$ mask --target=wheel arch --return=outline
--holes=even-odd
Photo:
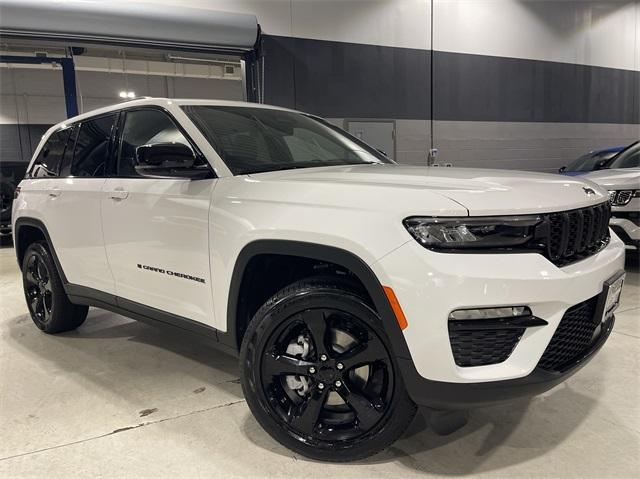
[[[359,281],[365,289],[382,320],[384,329],[388,336],[393,348],[393,354],[397,357],[411,358],[402,332],[396,321],[395,316],[380,282],[370,267],[358,256],[346,250],[331,246],[307,242],[287,240],[256,240],[246,245],[241,251],[236,260],[232,275],[228,294],[227,315],[227,332],[223,341],[235,349],[239,350],[243,335],[242,322],[240,315],[240,298],[244,281],[248,272],[248,267],[253,259],[262,255],[276,255],[329,263],[341,267],[353,274]]]
[[[60,263],[51,239],[46,226],[41,220],[29,217],[20,217],[15,222],[14,230],[15,248],[16,257],[20,268],[22,268],[22,262],[26,251],[29,245],[35,241],[44,240],[47,244],[58,272],[65,287],[68,282]]]

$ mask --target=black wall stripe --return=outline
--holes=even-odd
[[[290,107],[328,117],[397,118],[425,119],[430,117],[429,100],[429,76],[430,60],[429,51],[358,44],[331,42],[294,38],[266,36],[263,43],[263,50],[265,65],[265,102]]]
[[[640,72],[562,63],[435,51],[433,70],[433,116],[435,120],[529,122],[615,123],[640,124]],[[263,50],[265,65],[265,101],[269,103],[295,108],[327,117],[395,118],[400,119],[430,119],[430,51],[264,35]]]

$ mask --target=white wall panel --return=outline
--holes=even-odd
[[[161,4],[179,4],[185,6],[240,13],[250,13],[256,15],[264,33],[274,35],[377,45],[424,49],[430,49],[430,0],[265,0],[261,1],[241,0],[187,0],[179,2],[175,0],[142,0],[146,2]]]
[[[640,70],[640,2],[626,0],[590,1],[479,0],[434,0],[434,50],[581,64],[632,70]]]

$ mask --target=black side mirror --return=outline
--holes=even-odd
[[[195,166],[196,155],[190,147],[181,143],[155,143],[157,144],[143,145],[136,148],[136,157],[137,163],[135,167],[136,172],[142,176],[163,177],[196,178],[207,176],[210,171],[205,167],[199,167]]]
[[[559,168],[558,172],[561,173],[565,172],[567,167],[565,166],[563,166]]]
[[[609,160],[601,160],[597,162],[595,166],[595,170],[599,170],[604,169]]]

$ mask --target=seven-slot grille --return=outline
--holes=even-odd
[[[540,368],[551,371],[562,371],[573,364],[588,352],[595,339],[594,334],[599,323],[593,320],[596,311],[598,295],[568,309],[561,320],[551,340],[538,364]]]
[[[549,233],[547,245],[548,258],[558,266],[563,266],[584,258],[593,254],[606,245],[609,239],[609,232],[608,225],[611,212],[609,202],[591,207],[548,215],[549,227]]]

